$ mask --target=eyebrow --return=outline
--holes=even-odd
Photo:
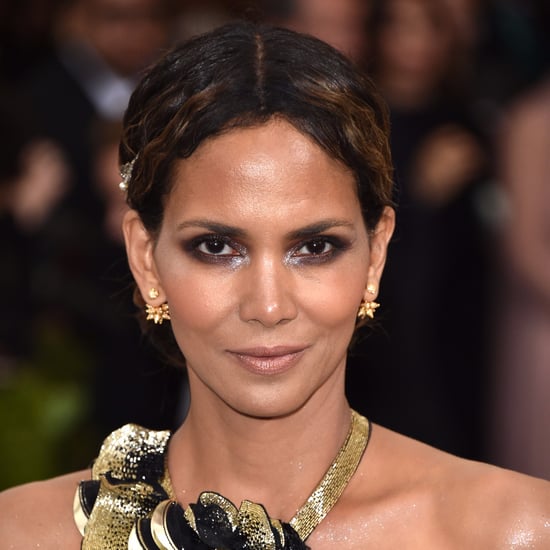
[[[349,229],[353,229],[356,227],[351,222],[339,219],[325,219],[327,220],[322,220],[298,229],[289,233],[288,236],[291,239],[299,239],[311,237],[333,228],[340,227],[344,227]]]
[[[326,219],[305,226],[287,233],[286,237],[291,240],[311,237],[333,228],[340,227],[351,229],[355,228],[354,224],[348,221],[339,219]],[[206,219],[193,219],[178,224],[176,228],[178,231],[187,228],[202,228],[211,231],[211,232],[238,238],[246,238],[247,232],[240,228],[221,223]]]
[[[179,223],[176,228],[178,231],[187,228],[202,228],[210,231],[214,233],[217,233],[234,237],[242,237],[246,236],[246,232],[239,228],[206,219],[195,219]]]

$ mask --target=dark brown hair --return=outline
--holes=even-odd
[[[161,228],[165,200],[173,184],[173,168],[176,160],[189,157],[205,140],[236,128],[249,127],[265,123],[274,117],[282,118],[313,140],[331,157],[345,165],[355,176],[358,194],[366,226],[370,231],[376,227],[385,206],[392,204],[392,168],[388,137],[389,131],[386,107],[370,79],[340,53],[320,40],[285,29],[238,21],[192,39],[168,52],[144,77],[132,96],[124,120],[124,128],[120,151],[120,163],[126,163],[137,157],[128,186],[128,203],[139,215],[146,229],[155,237]]]

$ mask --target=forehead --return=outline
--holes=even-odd
[[[193,215],[208,210],[212,213],[220,212],[226,216],[241,215],[255,216],[269,213],[273,216],[282,212],[304,216],[318,212],[354,216],[360,211],[356,190],[355,177],[348,168],[328,155],[310,138],[300,132],[289,123],[281,120],[273,120],[260,126],[236,129],[206,141],[187,159],[179,160],[176,168],[174,185],[167,205],[165,214],[178,210],[179,215]]]

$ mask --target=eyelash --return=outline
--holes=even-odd
[[[319,258],[329,256],[333,254],[337,250],[341,249],[341,246],[338,246],[339,243],[335,243],[335,239],[333,238],[330,239],[326,237],[318,237],[299,244],[297,247],[293,247],[296,253],[293,257],[304,258]],[[320,244],[323,248],[323,252],[315,252],[309,251],[309,253],[299,254],[299,251],[309,246],[316,246]],[[330,246],[329,250],[325,250],[327,246]]]
[[[199,260],[208,263],[217,263],[231,261],[241,257],[245,251],[243,247],[234,242],[226,236],[213,234],[199,236],[194,238],[185,246],[186,250]],[[215,253],[199,249],[202,247],[206,247],[209,245],[222,245],[222,250],[229,246],[235,253],[225,254]]]
[[[208,263],[223,263],[232,262],[238,259],[242,259],[246,254],[246,248],[225,235],[212,234],[195,237],[185,247],[189,252],[199,260]],[[319,264],[327,262],[335,258],[340,253],[349,248],[350,244],[338,237],[332,236],[317,236],[297,243],[290,251],[287,256],[292,263],[309,264]],[[323,245],[323,251],[319,253],[299,253],[300,250],[312,246]],[[201,247],[205,248],[209,245],[214,245],[221,246],[221,250],[216,253],[208,250],[201,250]],[[232,249],[232,253],[219,253],[229,246]]]

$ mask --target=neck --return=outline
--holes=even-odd
[[[309,496],[325,473],[343,443],[350,426],[350,410],[344,397],[337,399],[312,399],[298,410],[284,417],[263,419],[245,416],[225,406],[207,407],[196,401],[192,403],[187,419],[171,440],[169,456],[169,468],[177,499],[184,505],[195,502],[200,492],[207,490],[218,492],[230,500],[238,507],[243,499],[263,504],[272,517],[288,521]]]

